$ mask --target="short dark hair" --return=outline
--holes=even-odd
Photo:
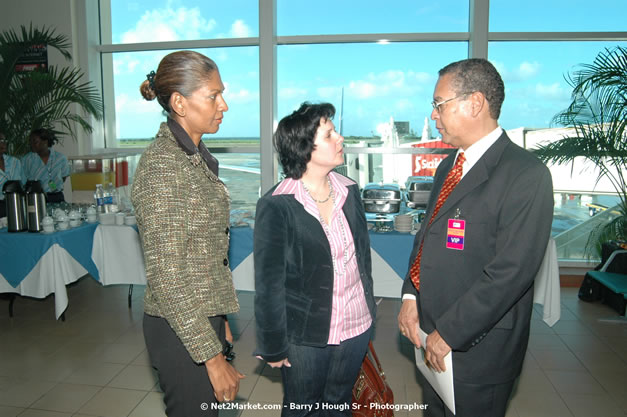
[[[329,103],[312,104],[305,101],[299,108],[291,114],[283,118],[279,123],[273,138],[274,142],[274,146],[279,155],[280,162],[286,177],[296,179],[300,179],[306,170],[306,165],[311,159],[311,155],[315,147],[314,142],[315,136],[322,120],[327,119],[332,119],[335,114],[335,107]]]
[[[486,59],[473,58],[459,61],[450,64],[446,66],[439,71],[439,76],[441,77],[448,74],[452,75],[453,90],[460,95],[465,93],[480,92],[484,95],[489,104],[490,114],[493,119],[498,120],[505,96],[503,80],[494,66]]]
[[[152,82],[148,79],[143,81],[140,86],[140,92],[145,99],[150,101],[156,98],[159,103],[166,113],[171,113],[170,103],[170,98],[173,93],[177,92],[186,97],[190,96],[193,92],[202,87],[204,83],[211,79],[212,75],[218,70],[216,63],[209,58],[197,52],[184,50],[173,52],[165,56],[161,61],[156,72],[148,75],[152,77]]]
[[[55,134],[52,130],[43,128],[38,128],[40,129],[36,129],[31,132],[31,136],[35,136],[39,138],[39,139],[47,142],[48,143],[48,147],[52,147],[54,144],[58,142],[58,140]]]

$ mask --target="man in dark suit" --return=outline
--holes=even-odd
[[[534,279],[542,261],[550,234],[553,209],[553,192],[550,172],[537,158],[511,141],[497,122],[505,93],[503,82],[493,65],[482,59],[469,59],[450,64],[440,70],[434,93],[432,118],[445,143],[459,148],[457,153],[446,158],[437,169],[425,220],[415,240],[403,289],[403,302],[398,318],[400,331],[417,346],[421,346],[417,331],[419,326],[426,334],[425,358],[434,370],[444,371],[444,357],[452,352],[456,408],[457,416],[504,416],[516,377],[520,374],[529,336]],[[427,383],[423,382],[423,397],[428,406],[426,415],[435,416],[453,415]]]

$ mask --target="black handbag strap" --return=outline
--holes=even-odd
[[[383,373],[382,367],[380,363],[377,355],[374,349],[374,347],[372,341],[369,341],[368,349],[375,361],[378,371],[380,375],[384,376],[384,371]]]

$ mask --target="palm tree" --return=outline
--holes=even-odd
[[[50,66],[47,71],[37,70],[25,73],[18,73],[15,69],[17,61],[32,46],[43,45],[58,50],[65,59],[71,60],[69,39],[64,35],[56,35],[54,29],[44,27],[41,29],[22,26],[19,33],[14,30],[0,31],[0,92],[0,131],[4,132],[9,144],[9,149],[12,154],[21,155],[29,151],[28,137],[31,131],[38,128],[52,129],[59,137],[68,134],[76,140],[78,127],[90,133],[92,128],[88,118],[92,116],[98,120],[102,119],[102,101],[98,92],[89,82],[82,82],[82,70],[75,68],[64,68],[60,70]],[[73,110],[76,103],[84,114],[77,114]]]
[[[577,157],[588,158],[599,170],[597,181],[604,177],[612,183],[620,199],[618,210],[620,215],[595,230],[589,237],[586,251],[591,256],[593,251],[600,255],[601,244],[609,240],[618,239],[623,240],[627,239],[627,58],[627,49],[619,46],[599,52],[592,64],[581,64],[581,68],[566,78],[573,89],[571,104],[553,118],[553,123],[574,128],[574,134],[555,142],[541,146],[534,151],[544,163],[571,164]]]

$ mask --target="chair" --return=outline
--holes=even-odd
[[[627,323],[627,319],[625,313],[627,301],[627,274],[623,273],[627,271],[613,272],[607,272],[608,268],[619,255],[626,254],[627,250],[620,250],[613,251],[607,260],[599,270],[590,271],[585,275],[601,285],[601,297],[602,301],[615,307],[619,312],[620,316],[611,318],[602,318],[598,320],[604,322]]]

